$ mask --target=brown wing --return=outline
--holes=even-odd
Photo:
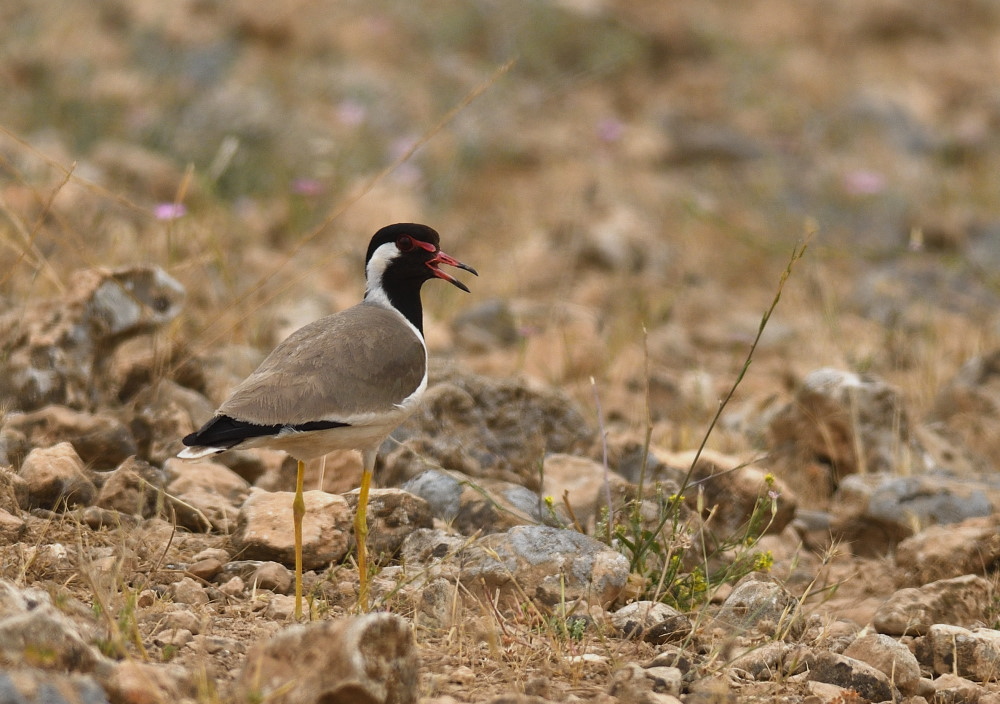
[[[423,380],[426,369],[426,352],[422,341],[398,313],[373,304],[362,303],[340,313],[320,319],[301,328],[276,347],[252,375],[238,386],[217,412],[239,420],[260,424],[297,424],[320,420],[344,421],[358,415],[389,410],[416,390]]]

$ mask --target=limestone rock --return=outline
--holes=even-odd
[[[126,660],[115,664],[104,685],[115,704],[173,704],[186,698],[193,699],[197,693],[193,675],[183,667],[130,660]]]
[[[606,605],[614,601],[625,587],[629,573],[628,561],[623,555],[594,539],[574,531],[557,529],[545,526],[517,526],[504,533],[484,536],[462,552],[462,582],[471,590],[485,589],[490,594],[500,591],[502,604],[511,598],[518,600],[525,594],[549,605],[581,599],[595,604]]]
[[[844,477],[854,473],[898,472],[907,457],[917,458],[923,455],[913,446],[909,417],[898,391],[880,379],[831,368],[822,368],[807,375],[792,402],[774,416],[768,429],[771,460],[776,474],[791,485],[800,498],[813,504],[830,496]]]
[[[968,519],[958,524],[931,526],[904,540],[896,547],[895,556],[897,566],[904,570],[903,585],[919,586],[932,581],[970,574],[985,574],[1000,558],[1000,516],[993,515],[988,517]]]
[[[849,543],[856,554],[871,556],[884,555],[895,547],[897,543],[913,535],[915,529],[935,524],[957,523],[967,518],[986,516],[993,512],[993,506],[1000,498],[1000,493],[982,482],[936,476],[895,476],[884,473],[853,475],[845,478],[833,498],[834,521],[831,529],[834,535]]]
[[[422,566],[426,565],[433,559],[440,559],[447,558],[458,553],[469,541],[461,536],[453,535],[438,529],[416,529],[404,540],[401,550],[401,559],[405,565],[415,565]]]
[[[917,658],[937,675],[954,674],[976,682],[982,683],[995,681],[1000,667],[1000,631],[984,628],[966,629],[961,627],[941,623],[930,626],[925,636],[917,641]]]
[[[700,455],[691,475],[691,481],[697,483],[697,492],[693,487],[686,492],[688,506],[695,509],[698,499],[698,491],[703,491],[704,510],[713,512],[713,529],[717,534],[728,535],[744,531],[759,502],[763,503],[763,514],[758,517],[760,529],[773,534],[780,533],[794,518],[798,503],[796,496],[785,482],[773,475],[767,480],[768,472],[762,468],[745,462],[740,458],[705,449]],[[697,454],[693,451],[679,453],[659,453],[659,457],[668,464],[686,473]],[[772,500],[777,511],[771,513]]]
[[[671,701],[680,701],[676,698],[681,694],[682,674],[677,668],[665,667],[643,668],[633,662],[613,673],[609,693],[623,702],[634,702],[638,704],[665,704]]]
[[[802,619],[799,609],[798,600],[780,585],[752,574],[740,580],[723,603],[716,618],[716,623],[727,630],[754,631],[779,637],[800,631],[802,626]]]
[[[810,660],[809,665],[808,680],[836,685],[854,691],[864,699],[871,702],[882,702],[895,699],[892,683],[887,675],[867,663],[829,651],[816,651]]]
[[[20,509],[29,507],[29,491],[27,482],[11,467],[0,466],[0,508],[15,515]]]
[[[501,480],[468,478],[458,472],[445,472],[430,468],[405,483],[402,488],[427,501],[434,516],[447,522],[463,534],[471,535],[477,532],[490,533],[504,532],[514,526],[558,521],[561,514],[549,511],[538,494],[523,486]]]
[[[656,644],[682,641],[690,635],[694,627],[689,618],[671,607],[661,602],[637,601],[626,605],[611,614],[611,622],[625,637],[638,638]]]
[[[807,648],[782,641],[773,641],[759,646],[750,647],[747,652],[734,658],[730,664],[733,668],[747,672],[758,680],[778,679],[796,674],[804,670],[812,659],[812,652]]]
[[[266,700],[275,704],[320,704],[324,702],[364,702],[368,704],[415,704],[418,698],[418,669],[417,652],[411,627],[402,617],[387,613],[376,613],[333,621],[325,621],[287,627],[267,641],[254,646],[248,654],[238,685],[243,701]]]
[[[148,518],[155,515],[158,503],[162,496],[165,480],[164,473],[159,469],[138,458],[133,457],[126,460],[113,471],[102,476],[103,483],[98,492],[95,503],[99,508],[111,509],[126,514]]]
[[[183,302],[184,288],[158,267],[133,267],[118,270],[96,269],[81,270],[74,273],[68,291],[62,299],[45,301],[25,309],[19,307],[0,317],[0,345],[3,349],[0,371],[0,401],[7,408],[31,411],[49,404],[59,404],[86,411],[96,404],[102,393],[101,377],[111,354],[123,340],[151,331],[176,317]]]
[[[97,493],[96,487],[86,472],[82,461],[70,443],[63,442],[51,447],[32,450],[25,459],[19,471],[19,475],[27,484],[29,506],[50,509],[65,505],[91,505]]]
[[[992,587],[988,580],[973,574],[955,578],[935,581],[918,588],[906,588],[896,591],[877,610],[874,617],[874,626],[878,632],[890,635],[924,635],[933,624],[945,623],[964,626],[969,626],[986,620],[988,608],[992,598]]]
[[[232,537],[235,546],[245,558],[279,562],[286,565],[294,565],[293,502],[294,494],[286,492],[267,492],[254,488],[240,510],[235,532]],[[345,497],[318,491],[308,491],[304,493],[306,509],[302,525],[303,568],[307,570],[319,568],[341,560],[347,554],[353,530],[353,514]]]
[[[231,532],[235,526],[239,508],[247,497],[250,489],[246,481],[223,465],[207,460],[189,461],[172,458],[165,463],[164,468],[169,479],[167,487],[168,497],[180,500],[172,503],[179,523],[188,529],[204,531],[212,529],[222,532]]]
[[[23,536],[26,526],[25,521],[18,516],[0,508],[0,544],[13,544],[18,542]]]
[[[22,667],[0,671],[0,701],[16,704],[27,704],[33,702],[49,704],[108,704],[108,698],[105,692],[92,676],[73,673],[63,673],[37,668]]]
[[[62,441],[70,442],[84,463],[96,469],[107,469],[115,466],[137,452],[137,446],[128,428],[118,419],[108,413],[90,413],[71,409],[64,406],[51,405],[29,413],[10,415],[4,424],[6,428],[13,429],[24,434],[30,444],[36,447],[47,447]]]
[[[538,464],[547,452],[569,452],[582,449],[591,443],[593,432],[573,402],[560,391],[536,387],[517,379],[494,379],[460,372],[450,367],[431,367],[432,383],[416,413],[392,435],[382,454],[384,466],[381,477],[386,486],[396,486],[434,466],[460,471],[475,479],[490,478],[511,482],[537,492],[540,488]]]
[[[590,459],[563,453],[553,453],[546,456],[543,463],[543,483],[541,492],[544,497],[551,497],[555,505],[562,507],[564,502],[568,502],[575,518],[584,529],[592,529],[596,518],[596,508],[604,495],[606,473],[603,465]]]
[[[867,663],[884,673],[904,695],[913,695],[917,693],[921,676],[920,667],[917,659],[907,647],[895,639],[883,634],[868,633],[857,638],[844,650],[843,655]]]
[[[980,458],[985,468],[996,469],[996,457],[1000,456],[1000,349],[968,360],[951,380],[944,385],[938,393],[928,417],[929,422],[942,425],[953,436]]]
[[[129,424],[135,437],[140,456],[154,464],[163,465],[174,457],[183,447],[179,439],[197,429],[201,422],[212,416],[215,406],[205,396],[170,379],[158,379],[156,383],[143,385],[130,400],[131,414]],[[231,452],[217,458],[222,464],[233,461]]]
[[[291,592],[293,586],[294,576],[292,572],[282,564],[266,560],[256,567],[249,580],[251,585],[272,591],[278,594],[287,594]]]
[[[65,615],[51,605],[51,600],[46,593],[35,590],[21,591],[8,581],[0,582],[3,593],[0,597],[0,603],[3,607],[0,611],[0,664],[3,668],[38,667],[86,672],[92,671],[102,659],[99,653],[87,643],[89,635],[81,634],[81,629]]]
[[[986,689],[967,679],[951,673],[945,673],[933,680],[931,684],[933,691],[932,702],[945,702],[957,704],[969,704],[976,703],[987,704],[990,700],[990,695]]]

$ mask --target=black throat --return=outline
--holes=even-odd
[[[423,337],[422,318],[422,304],[420,296],[420,290],[424,280],[409,278],[384,277],[381,283],[381,287],[390,304],[406,318],[418,331]]]

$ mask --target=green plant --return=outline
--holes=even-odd
[[[710,529],[711,510],[706,517],[703,495],[693,478],[694,471],[723,412],[734,396],[750,367],[758,344],[775,309],[794,266],[804,254],[812,233],[808,233],[804,241],[796,245],[779,280],[773,300],[762,316],[757,332],[734,383],[721,401],[704,434],[680,486],[668,494],[666,487],[656,486],[649,496],[644,490],[646,461],[652,434],[652,427],[648,388],[646,395],[647,428],[641,472],[635,493],[620,511],[614,511],[612,506],[602,508],[595,533],[629,558],[631,571],[645,578],[643,597],[668,603],[682,610],[689,610],[705,602],[718,586],[736,581],[754,571],[768,571],[774,562],[770,552],[756,549],[760,539],[770,526],[777,511],[778,494],[774,489],[774,477],[769,474],[765,477],[760,493],[744,525],[731,535],[716,536]],[[698,490],[693,513],[685,493]]]

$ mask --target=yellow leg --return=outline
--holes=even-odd
[[[368,611],[368,574],[366,541],[368,533],[367,514],[368,495],[373,473],[376,454],[374,450],[363,452],[363,472],[360,486],[358,506],[356,512],[354,526],[357,545],[357,557],[359,573],[359,609],[363,612]]]
[[[303,566],[302,561],[302,523],[305,512],[305,505],[303,491],[305,464],[299,459],[297,466],[296,490],[293,502],[294,542],[295,572],[295,617],[297,621],[302,619],[303,612],[302,605],[303,598],[302,581]]]

